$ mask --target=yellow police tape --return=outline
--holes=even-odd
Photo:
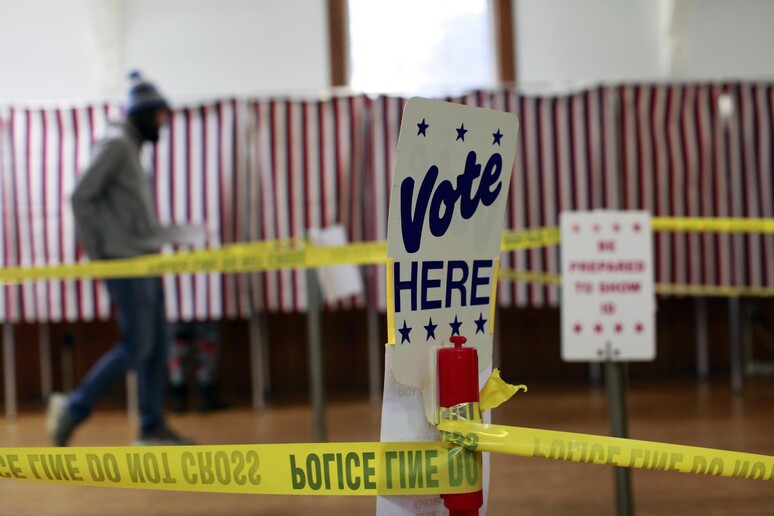
[[[309,268],[351,263],[356,265],[385,262],[386,258],[386,242],[371,242],[355,243],[342,246],[315,247],[302,242],[259,242],[225,245],[219,248],[177,252],[173,254],[150,255],[133,258],[33,267],[8,267],[0,269],[0,283],[15,283],[25,281],[86,277],[105,278],[120,278],[217,271],[227,273],[256,272],[289,268]]]
[[[0,448],[0,478],[68,484],[161,490],[257,494],[342,495],[424,495],[472,492],[481,489],[481,451],[578,462],[774,481],[774,457],[754,454],[574,433],[482,424],[480,412],[496,408],[526,387],[511,385],[502,380],[498,369],[494,369],[480,393],[480,402],[465,403],[441,410],[439,428],[441,442],[393,443],[327,443],[148,447]]]
[[[685,232],[715,232],[726,233],[730,232],[747,233],[774,233],[774,219],[758,218],[736,218],[732,217],[720,218],[685,217],[652,217],[651,222],[652,231]]]
[[[387,259],[386,242],[361,242],[338,246],[320,247],[312,246],[304,240],[283,240],[277,241],[243,243],[224,245],[219,248],[177,252],[173,254],[151,255],[128,259],[30,266],[15,266],[0,268],[0,284],[9,284],[27,281],[90,277],[97,278],[137,277],[187,273],[210,272],[236,273],[265,271],[292,268],[308,268],[347,264],[359,265],[384,263]],[[774,219],[716,218],[683,218],[655,217],[651,219],[653,231],[692,232],[741,232],[774,233]],[[504,232],[501,245],[502,252],[525,250],[560,244],[559,228],[526,229]]]
[[[0,478],[77,485],[222,493],[372,496],[381,495],[422,495],[471,492],[481,488],[480,451],[583,463],[774,481],[774,457],[756,454],[638,440],[442,419],[440,427],[443,443],[329,443],[147,447],[10,448],[0,448]]]
[[[584,463],[603,464],[631,468],[636,468],[774,481],[774,457],[770,456],[697,447],[575,433],[456,421],[443,421],[439,425],[444,441],[464,446],[471,450]]]
[[[160,490],[255,494],[346,495],[418,495],[471,492],[481,489],[481,455],[467,449],[436,443],[335,443],[141,447],[18,448],[0,448],[0,478],[67,484]]]

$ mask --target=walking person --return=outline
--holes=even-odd
[[[71,196],[78,237],[84,250],[92,260],[122,259],[159,252],[161,244],[191,237],[198,230],[190,227],[162,227],[154,214],[149,177],[141,166],[140,151],[145,143],[156,143],[168,117],[168,102],[153,84],[143,79],[139,72],[133,72],[125,108],[125,119],[109,125],[103,139],[95,146],[91,162],[80,178]],[[168,427],[164,414],[167,367],[168,335],[162,281],[157,277],[109,279],[105,281],[111,302],[115,309],[122,340],[98,360],[75,390],[69,395],[55,393],[50,396],[47,411],[47,430],[54,446],[67,446],[75,429],[89,417],[95,404],[124,379],[129,370],[136,369],[139,401],[139,437],[135,444],[146,445],[194,444],[190,438],[182,437]]]

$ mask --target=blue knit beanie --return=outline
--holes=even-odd
[[[143,111],[169,107],[168,102],[151,82],[146,81],[138,70],[133,70],[129,75],[130,86],[127,94],[126,107],[126,115],[132,115]]]

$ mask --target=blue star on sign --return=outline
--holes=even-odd
[[[417,124],[418,128],[418,132],[417,135],[421,135],[426,137],[426,131],[429,126],[426,122],[424,117],[421,122]]]
[[[457,137],[455,141],[462,140],[464,143],[464,138],[465,134],[468,130],[464,128],[464,123],[459,126],[461,127],[456,129],[457,133]]]
[[[474,321],[476,325],[476,332],[474,333],[478,334],[479,332],[484,333],[485,333],[484,325],[485,326],[486,321],[488,320],[483,318],[483,314],[481,312],[480,315],[478,319]]]
[[[409,335],[412,328],[407,326],[407,324],[405,320],[404,321],[403,327],[398,330],[400,332],[401,336],[401,344],[402,344],[407,341],[410,343],[410,339]]]
[[[492,133],[494,138],[493,142],[492,146],[493,145],[497,144],[498,146],[502,145],[500,141],[503,135],[500,131],[499,127],[496,133]]]
[[[462,322],[458,321],[458,318],[456,314],[454,322],[450,323],[449,324],[452,330],[452,335],[460,335],[460,328],[462,324]]]
[[[424,326],[426,330],[427,334],[426,341],[430,339],[431,338],[436,339],[435,334],[435,329],[436,329],[438,325],[437,324],[433,324],[432,319],[430,316],[428,325]]]

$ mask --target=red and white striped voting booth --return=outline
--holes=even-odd
[[[557,227],[560,211],[601,209],[649,211],[653,217],[774,218],[773,160],[774,134],[774,83],[729,82],[715,83],[603,85],[560,95],[526,95],[512,89],[479,91],[446,100],[515,113],[521,122],[505,226],[512,230]],[[144,155],[155,189],[158,214],[163,223],[206,223],[212,248],[232,242],[306,238],[310,229],[342,225],[350,242],[384,241],[398,130],[406,97],[354,95],[312,99],[269,98],[222,99],[174,108],[165,137]],[[0,267],[69,263],[85,260],[76,241],[68,196],[109,119],[122,115],[117,102],[72,106],[0,106]],[[774,287],[774,234],[676,233],[659,232],[655,236],[655,282],[699,286]],[[255,313],[302,312],[309,306],[304,271],[282,270],[241,274],[202,273],[165,276],[168,320],[248,318]],[[30,282],[0,286],[0,323],[88,321],[110,318],[109,300],[99,279]],[[497,292],[500,307],[559,306],[557,285],[500,280]],[[502,253],[502,269],[559,274],[559,248],[550,246]],[[331,304],[328,308],[368,307],[375,312],[385,310],[384,265],[365,265],[366,295]]]

